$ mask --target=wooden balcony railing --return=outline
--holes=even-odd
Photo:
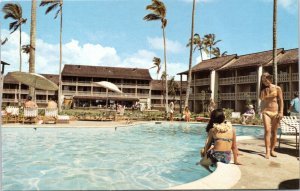
[[[220,93],[220,96],[221,100],[235,100],[235,93]],[[216,101],[218,98],[218,96],[216,96],[215,99]]]
[[[230,77],[226,78],[219,78],[219,85],[224,85],[235,84],[235,77]]]
[[[195,86],[208,85],[210,84],[210,78],[202,78],[204,79],[200,79],[192,80],[191,83],[192,87],[195,83]]]
[[[237,94],[237,100],[248,100],[246,99],[256,100],[257,98],[257,93],[255,92],[240,92],[238,93]]]
[[[289,82],[289,78],[290,78],[289,74],[278,74],[278,82]]]
[[[236,82],[237,84],[250,83],[257,83],[257,75],[250,75],[246,76],[242,76],[236,77]]]
[[[290,92],[283,92],[283,99],[286,100],[290,100]]]
[[[299,73],[292,73],[292,81],[299,81]]]

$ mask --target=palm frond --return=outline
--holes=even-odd
[[[1,45],[4,45],[8,40],[7,36],[4,40],[3,42],[1,39]]]
[[[45,14],[47,14],[59,6],[59,3],[55,3],[51,5],[46,9]]]
[[[167,24],[167,19],[163,18],[161,19],[162,23],[162,28],[165,28]]]
[[[9,30],[11,30],[15,28],[17,26],[18,28],[18,21],[15,21],[9,24]],[[12,33],[12,32],[11,31],[11,33]]]
[[[150,21],[157,20],[161,19],[161,17],[155,14],[150,14],[146,15],[143,19],[143,20]]]
[[[61,10],[61,9],[60,7],[58,11],[57,9],[57,11],[54,18],[55,20],[57,18]]]

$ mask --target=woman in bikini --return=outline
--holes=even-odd
[[[283,116],[283,96],[282,91],[280,87],[273,84],[272,83],[272,76],[268,73],[263,73],[261,77],[261,87],[260,92],[261,106],[261,110],[264,126],[265,131],[264,135],[266,151],[265,159],[269,159],[270,155],[273,157],[277,156],[274,150],[277,140],[277,130],[279,126],[279,123]]]
[[[238,158],[238,150],[236,142],[236,132],[229,121],[225,121],[225,117],[224,113],[222,109],[217,109],[212,111],[210,120],[207,126],[206,130],[208,133],[208,135],[204,149],[201,153],[202,158],[200,164],[209,170],[209,166],[217,163],[218,162],[222,162],[228,164],[231,159],[231,149],[233,153],[234,163],[235,164],[239,165]]]

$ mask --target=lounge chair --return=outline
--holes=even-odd
[[[36,123],[38,115],[38,108],[26,108],[25,106],[24,110],[23,123],[23,124],[27,121],[29,121],[29,123],[32,123],[32,120],[35,124]]]
[[[299,149],[299,144],[298,140],[299,130],[299,118],[296,116],[284,116],[280,122],[280,128],[279,143],[278,147],[280,148],[281,139],[281,135],[295,135],[296,139],[296,146],[297,152]]]
[[[68,115],[58,115],[56,121],[56,123],[69,123],[70,119]]]
[[[9,122],[14,122],[14,123],[18,122],[19,118],[19,108],[17,107],[12,106],[8,106],[7,108],[6,106],[6,118],[5,116],[6,123]]]
[[[51,123],[56,123],[56,121],[58,114],[58,109],[56,108],[47,108],[45,109],[45,113],[44,120],[43,118],[44,123],[49,123],[53,122]]]

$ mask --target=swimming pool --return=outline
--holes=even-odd
[[[78,128],[39,128],[35,130],[31,128],[2,128],[3,172],[3,190],[84,190],[121,189],[125,190],[142,189],[162,189],[194,181],[210,174],[200,166],[194,164],[199,161],[199,149],[203,147],[206,135],[204,124],[168,123],[156,124],[151,122],[146,124],[133,126],[129,128]],[[237,135],[263,135],[262,129],[237,126]]]

